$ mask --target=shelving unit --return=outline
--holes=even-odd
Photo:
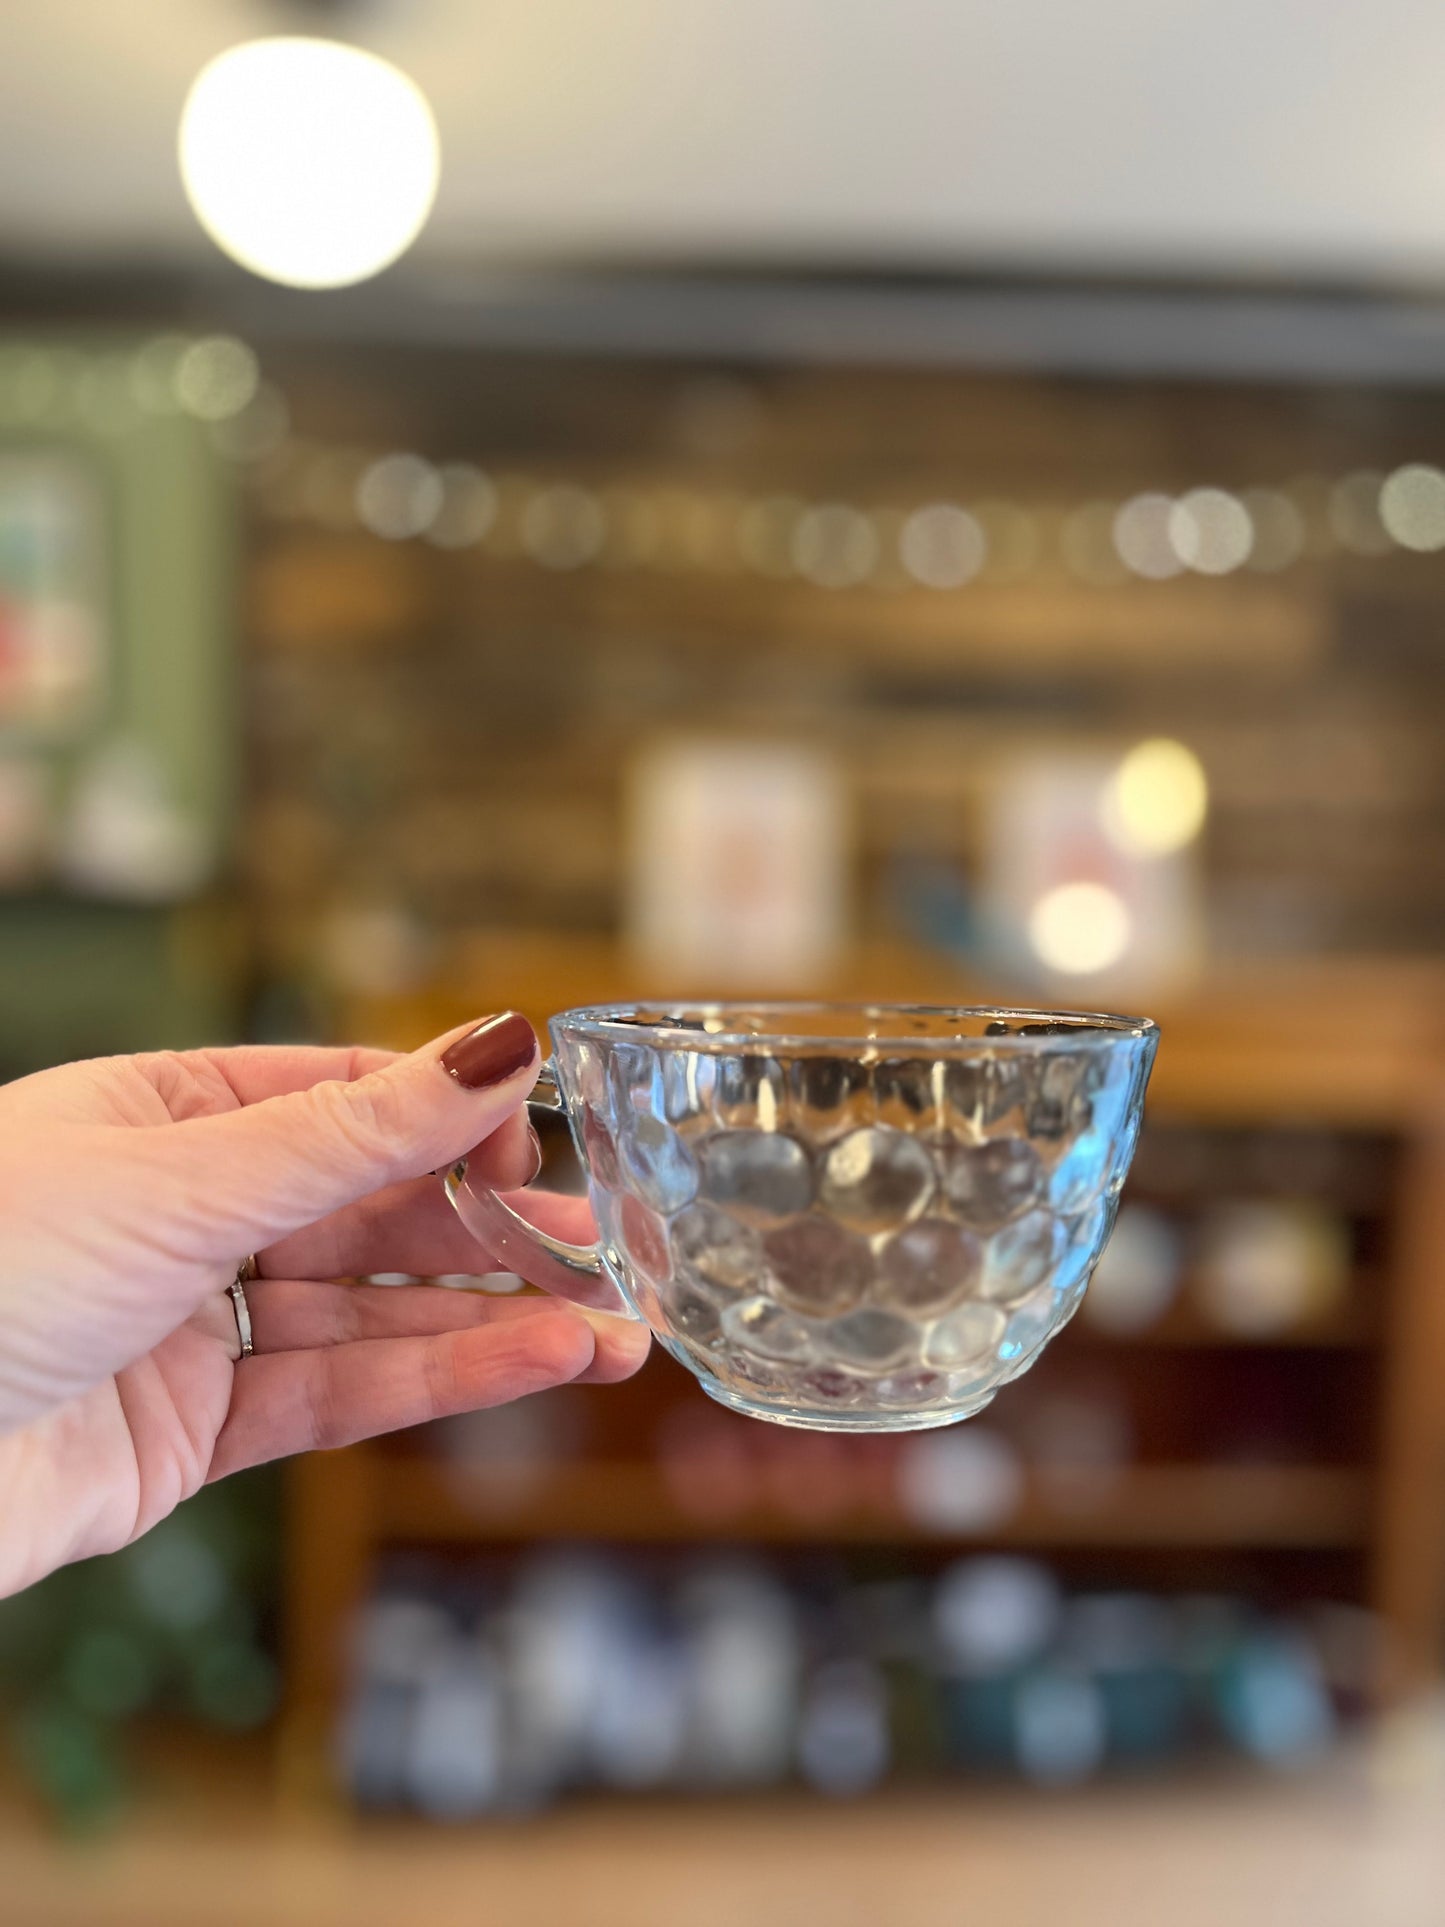
[[[648,1463],[603,1461],[546,1473],[511,1504],[490,1494],[484,1472],[470,1475],[419,1456],[379,1454],[369,1474],[369,1518],[376,1540],[468,1545],[529,1542],[543,1535],[615,1543],[727,1542],[960,1546],[976,1542],[980,1534],[923,1525],[890,1507],[865,1501],[810,1521],[778,1507],[750,1506],[710,1520],[678,1507],[664,1478]],[[1367,1531],[1369,1487],[1366,1477],[1355,1470],[1311,1467],[1153,1465],[1132,1468],[1081,1505],[1050,1501],[1046,1488],[1027,1491],[1007,1519],[987,1528],[990,1545],[1045,1551],[1064,1546],[1132,1547],[1359,1548]]]
[[[1137,1460],[1065,1486],[1030,1464],[1009,1510],[975,1532],[910,1517],[894,1479],[901,1441],[849,1441],[867,1472],[841,1500],[804,1511],[769,1498],[765,1483],[731,1505],[681,1506],[657,1451],[659,1420],[702,1396],[673,1362],[658,1356],[631,1386],[559,1393],[586,1422],[555,1451],[486,1469],[425,1438],[393,1440],[297,1462],[291,1475],[288,1752],[297,1785],[314,1791],[328,1781],[323,1761],[344,1684],[344,1630],[384,1547],[493,1548],[498,1558],[547,1540],[584,1540],[643,1548],[729,1543],[804,1550],[886,1548],[923,1557],[980,1546],[1139,1563],[1184,1558],[1201,1584],[1232,1560],[1325,1563],[1329,1588],[1376,1610],[1386,1631],[1386,1696],[1406,1695],[1434,1676],[1445,1605],[1445,1106],[1437,1089],[1445,1050],[1445,983],[1433,971],[1362,964],[1221,977],[1205,996],[1167,1008],[1148,1128],[1248,1132],[1309,1128],[1368,1136],[1381,1191],[1365,1203],[1380,1256],[1358,1267],[1347,1303],[1326,1319],[1255,1342],[1217,1331],[1184,1298],[1151,1331],[1117,1341],[1077,1319],[1025,1381],[1004,1391],[989,1417],[1023,1410],[1032,1385],[1065,1386],[1072,1372],[1116,1371],[1158,1407],[1139,1432]],[[350,1032],[410,1045],[466,1014],[519,1001],[539,1025],[550,1010],[649,986],[615,954],[516,941],[468,949],[456,983],[442,998],[349,1011]],[[995,1001],[945,964],[914,956],[861,956],[828,992],[925,1001]],[[1238,1404],[1260,1395],[1278,1386],[1278,1429],[1266,1447],[1237,1435]],[[770,1436],[752,1449],[774,1455],[790,1450],[789,1437],[707,1409],[710,1420]],[[1181,1450],[1168,1427],[1211,1435],[1214,1450]]]

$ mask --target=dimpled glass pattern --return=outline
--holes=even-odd
[[[557,1076],[587,1171],[604,1268],[659,1339],[720,1401],[756,1416],[819,1429],[906,1429],[944,1424],[975,1414],[1026,1368],[1075,1311],[1111,1230],[1139,1128],[1158,1032],[1143,1020],[998,1011],[724,1006],[623,1008],[571,1013],[553,1022]]]

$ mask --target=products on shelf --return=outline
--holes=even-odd
[[[1008,1521],[1024,1497],[1025,1473],[1018,1453],[1009,1440],[987,1425],[974,1421],[971,1425],[921,1435],[905,1442],[899,1453],[897,1477],[898,1504],[904,1515],[919,1525],[940,1532],[980,1532]]]
[[[1196,1302],[1211,1322],[1225,1332],[1242,1337],[1266,1337],[1323,1320],[1339,1310],[1348,1292],[1352,1257],[1349,1227],[1338,1215],[1314,1203],[1289,1201],[1238,1201],[1211,1206],[1199,1224],[1195,1284]]]
[[[1317,1655],[1304,1635],[1287,1629],[1267,1628],[1243,1637],[1216,1681],[1215,1696],[1222,1728],[1241,1752],[1269,1763],[1290,1761],[1321,1750],[1332,1734],[1334,1719]]]
[[[54,1818],[75,1833],[107,1825],[130,1803],[143,1778],[132,1755],[137,1727],[158,1717],[199,1737],[210,1729],[228,1737],[263,1727],[274,1713],[282,1688],[266,1627],[272,1582],[272,1486],[262,1474],[211,1485],[131,1545],[107,1558],[70,1565],[0,1603],[0,1753]]]
[[[1062,1611],[1061,1591],[1052,1573],[1040,1562],[1018,1558],[988,1557],[959,1562],[945,1572],[933,1594],[932,1624],[936,1646],[948,1671],[959,1676],[988,1676],[1029,1664],[1050,1647],[1057,1634]]]
[[[675,1793],[802,1784],[836,1797],[856,1797],[898,1775],[987,1775],[1061,1786],[1111,1771],[1153,1769],[1205,1748],[1282,1766],[1314,1756],[1361,1705],[1359,1687],[1377,1644],[1374,1623],[1356,1610],[1323,1604],[1283,1619],[1235,1598],[1066,1591],[1047,1564],[1023,1557],[969,1557],[941,1570],[850,1573],[835,1556],[819,1559],[546,1552],[511,1566],[407,1562],[393,1569],[362,1613],[341,1760],[353,1798],[368,1808],[407,1809],[444,1820],[522,1812],[586,1788]]]
[[[1106,1754],[1107,1732],[1105,1708],[1098,1682],[1077,1668],[1049,1664],[1019,1684],[1013,1707],[1014,1745],[1020,1770],[1026,1778],[1043,1785],[1069,1784],[1088,1779],[1101,1768]]]
[[[1089,1323],[1110,1336],[1124,1338],[1149,1330],[1167,1313],[1179,1290],[1184,1270],[1183,1242],[1175,1223],[1158,1210],[1144,1204],[1127,1204],[1121,1209],[1112,1237],[1097,1266],[1081,1310]]]
[[[1176,1612],[1168,1603],[1141,1593],[1083,1595],[1068,1604],[1061,1645],[1097,1686],[1103,1713],[1107,1751],[1116,1760],[1139,1765],[1167,1758],[1186,1744],[1191,1695],[1180,1657],[1189,1649],[1180,1629]]]
[[[819,1790],[837,1796],[855,1796],[871,1790],[887,1776],[891,1758],[888,1689],[881,1671],[864,1659],[847,1659],[822,1665],[805,1686],[796,1736],[797,1767],[802,1779]]]
[[[1129,1195],[1082,1306],[1083,1321],[1102,1334],[1123,1340],[1151,1335],[1180,1301],[1190,1307],[1180,1332],[1202,1321],[1224,1337],[1265,1342],[1328,1324],[1347,1309],[1357,1257],[1368,1267],[1373,1238],[1389,1194],[1389,1149],[1380,1139],[1313,1129],[1278,1128],[1245,1132],[1209,1131],[1168,1126],[1144,1132]]]
[[[1057,1388],[1051,1386],[1027,1408],[1017,1426],[1028,1457],[1037,1492],[1055,1512],[1086,1513],[1117,1498],[1137,1455],[1137,1439],[1126,1392],[1107,1375],[1096,1373],[1088,1380]]]

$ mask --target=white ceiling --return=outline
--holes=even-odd
[[[433,97],[445,147],[444,185],[423,249],[435,256],[676,256],[868,263],[1439,276],[1445,268],[1445,9],[1433,0],[398,0],[378,0],[359,20],[358,37],[405,64]],[[8,0],[0,32],[0,249],[86,258],[144,253],[206,258],[175,178],[174,129],[188,81],[206,58],[234,40],[298,23],[259,0]]]

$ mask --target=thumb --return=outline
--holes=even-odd
[[[536,1078],[539,1055],[536,1037],[525,1017],[509,1011],[461,1029],[352,1081],[328,1080],[224,1114],[173,1125],[166,1134],[169,1170],[180,1182],[171,1195],[191,1201],[197,1237],[189,1241],[197,1256],[226,1257],[259,1249],[379,1188],[447,1166],[486,1138],[524,1101]]]

